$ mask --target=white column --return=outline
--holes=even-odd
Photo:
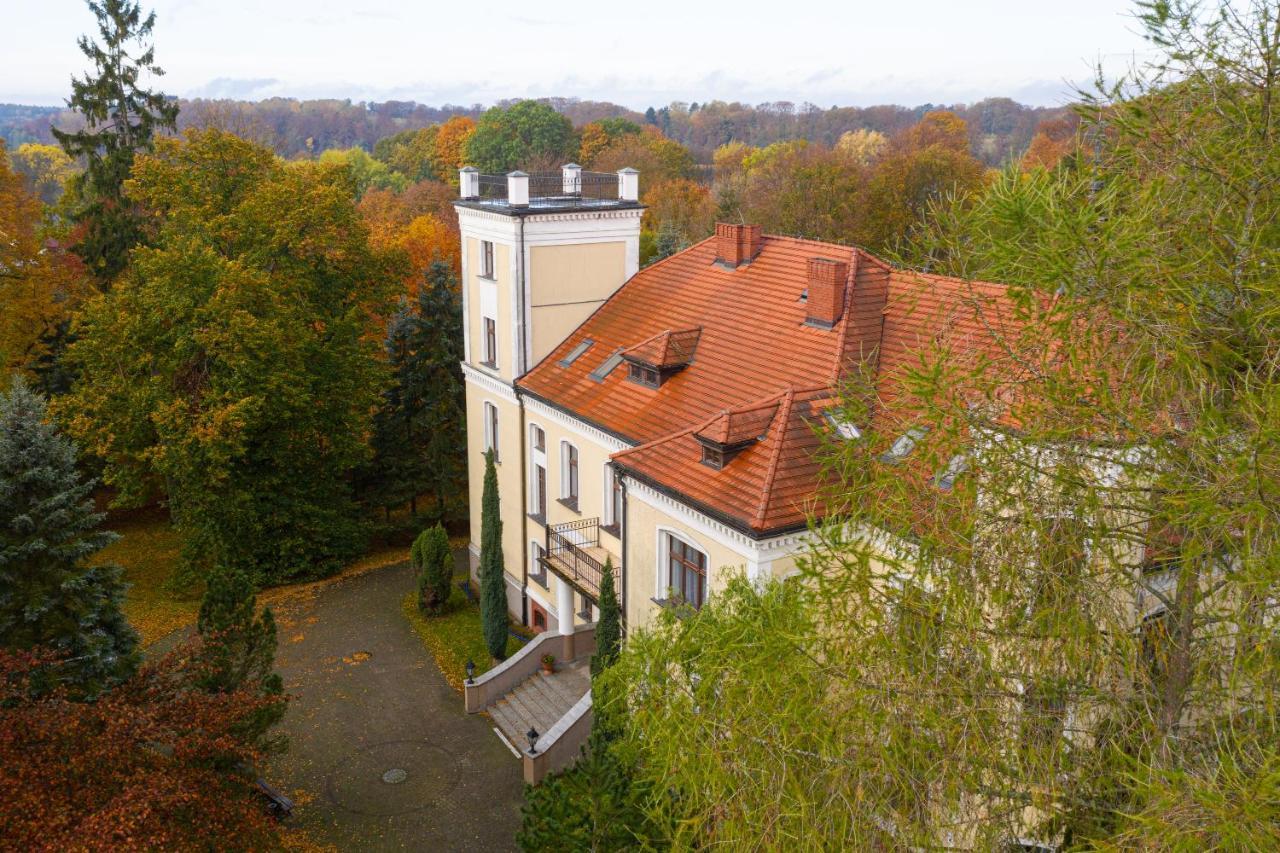
[[[572,635],[574,631],[574,618],[573,589],[562,578],[557,578],[557,600],[559,631],[560,635]]]
[[[576,194],[581,192],[581,181],[582,167],[574,163],[569,163],[562,166],[562,190],[564,194],[569,195]]]
[[[638,183],[639,171],[633,168],[628,167],[618,171],[619,179],[619,199],[625,201],[638,201]]]
[[[508,205],[513,206],[527,207],[529,203],[529,175],[521,171],[514,171],[507,174],[508,194]]]
[[[460,183],[460,197],[464,199],[471,199],[478,198],[480,194],[479,189],[479,182],[480,174],[477,168],[469,167],[464,167],[459,170]]]

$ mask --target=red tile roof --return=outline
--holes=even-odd
[[[701,332],[700,327],[677,331],[666,330],[623,352],[625,358],[643,363],[658,368],[668,368],[686,365],[693,358]]]
[[[756,536],[803,527],[819,492],[818,431],[823,410],[834,404],[831,389],[860,364],[875,372],[879,411],[893,401],[905,371],[918,362],[920,349],[944,342],[964,358],[1001,358],[996,331],[1009,320],[1004,287],[899,271],[860,249],[817,241],[767,236],[755,260],[734,270],[717,265],[715,237],[640,271],[518,383],[520,389],[636,445],[614,456],[629,472]],[[843,315],[831,330],[805,323],[809,260],[817,256],[849,264]],[[668,377],[657,389],[627,379],[628,371],[615,369],[601,380],[589,376],[615,351],[657,366],[671,362],[691,340],[696,348],[688,367]],[[697,435],[725,445],[757,439],[720,470],[703,465]],[[597,344],[566,368],[559,362],[585,338]],[[975,316],[975,304],[997,302],[985,316]]]

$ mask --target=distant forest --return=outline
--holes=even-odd
[[[540,99],[579,126],[606,118],[621,118],[658,127],[665,135],[687,147],[699,164],[711,164],[714,149],[734,141],[759,148],[781,140],[806,139],[831,146],[846,132],[864,129],[892,136],[915,124],[929,111],[948,109],[967,121],[972,154],[986,165],[998,166],[1026,151],[1040,123],[1067,116],[1069,107],[1030,107],[1006,98],[989,98],[971,105],[926,104],[912,107],[894,105],[821,108],[810,103],[774,102],[755,105],[714,101],[701,104],[677,102],[640,113],[612,103],[565,98]],[[317,154],[325,150],[359,147],[371,152],[378,140],[399,132],[432,126],[459,115],[478,118],[484,110],[483,105],[434,107],[405,101],[370,103],[341,100],[300,100],[276,98],[253,102],[228,100],[181,99],[178,129],[217,127],[263,145],[288,158]],[[65,130],[79,127],[79,115],[66,108],[0,104],[0,134],[12,149],[25,142],[52,143],[51,124]]]

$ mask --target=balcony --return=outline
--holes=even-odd
[[[551,526],[547,529],[546,542],[546,554],[540,558],[540,563],[565,581],[582,594],[598,602],[600,585],[604,572],[604,563],[614,556],[605,548],[600,546],[599,537],[600,526],[598,517]],[[614,572],[618,568],[614,557]],[[615,573],[615,588],[618,579]]]
[[[559,172],[529,174],[518,171],[503,175],[487,175],[469,167],[460,170],[460,197],[456,204],[511,215],[537,212],[638,208],[638,172],[632,169],[623,169],[616,173],[585,172],[575,164],[568,164]]]

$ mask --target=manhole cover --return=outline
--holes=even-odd
[[[398,784],[405,781],[408,775],[406,771],[400,768],[392,768],[383,773],[381,778],[384,783],[391,784]]]
[[[336,763],[325,777],[324,792],[327,799],[343,809],[357,814],[389,816],[407,814],[423,810],[445,799],[461,779],[469,778],[470,762],[466,753],[456,756],[449,750],[423,740],[400,740],[380,743],[358,749]]]

